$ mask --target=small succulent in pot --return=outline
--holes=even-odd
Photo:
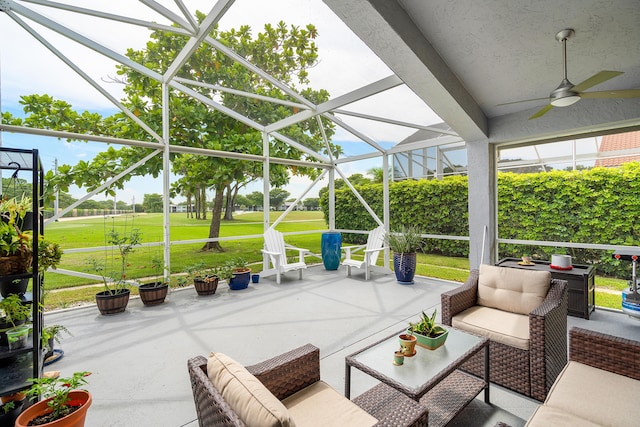
[[[435,325],[435,320],[437,312],[435,309],[431,316],[429,316],[423,311],[419,322],[415,323],[409,323],[408,332],[418,334],[429,337],[434,338],[439,336],[446,332],[446,329],[439,325]]]

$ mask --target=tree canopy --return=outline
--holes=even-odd
[[[196,92],[225,106],[262,125],[275,122],[298,112],[296,107],[239,95],[237,90],[282,100],[294,101],[288,94],[226,55],[209,43],[202,43],[179,71],[177,77]],[[327,101],[329,97],[327,90],[310,88],[307,70],[318,62],[318,50],[314,40],[318,35],[315,27],[310,24],[303,28],[279,22],[276,26],[268,24],[254,38],[249,25],[221,32],[215,27],[209,35],[316,104]],[[172,88],[169,99],[170,144],[222,151],[263,155],[263,133]],[[172,171],[181,178],[172,185],[171,196],[180,195],[194,199],[206,218],[206,190],[213,190],[214,198],[209,238],[218,238],[225,191],[228,205],[232,205],[238,190],[250,182],[263,177],[263,163],[220,157],[212,157],[189,154],[172,154]],[[122,112],[106,116],[86,111],[78,112],[67,102],[44,95],[28,95],[20,98],[27,116],[23,121],[5,114],[4,121],[13,124],[88,134],[97,134],[153,142],[155,138]],[[65,191],[71,183],[92,190],[149,154],[150,149],[128,146],[117,149],[111,146],[90,161],[82,161],[74,165],[60,165],[56,175],[50,174],[46,178]],[[122,104],[158,134],[162,135],[162,88],[161,83],[125,65],[119,65],[117,82],[125,84]],[[169,68],[188,41],[188,37],[174,33],[155,31],[143,50],[127,50],[126,56],[152,70],[162,74]],[[321,154],[326,151],[318,122],[314,119],[292,125],[279,132]],[[271,163],[269,173],[272,187],[280,187],[288,182],[290,174],[317,176],[318,170],[312,167],[289,167]],[[159,175],[162,170],[162,159],[159,155],[150,159],[104,192],[112,194],[134,175]],[[269,155],[276,157],[314,161],[309,156],[284,142],[270,138]],[[328,139],[333,135],[333,124],[322,117],[322,124]],[[217,242],[205,244],[205,249],[223,250]],[[339,147],[331,146],[335,156],[340,153]],[[234,93],[223,91],[219,87],[236,89]],[[198,12],[196,18],[201,23],[205,16]]]

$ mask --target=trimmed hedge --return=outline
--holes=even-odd
[[[498,225],[500,238],[625,245],[634,246],[640,242],[640,164],[632,161],[619,168],[596,168],[580,171],[557,171],[523,174],[498,172]],[[390,223],[392,231],[403,225],[419,224],[423,233],[468,236],[468,194],[467,177],[455,176],[437,180],[403,181],[390,184]],[[519,257],[525,252],[537,259],[549,259],[553,253],[569,253],[576,264],[596,264],[599,273],[624,278],[629,276],[629,263],[612,259],[610,251],[510,245],[499,245],[500,257],[514,256]],[[336,190],[336,228],[368,230],[377,225],[348,188]],[[468,256],[468,243],[464,241],[426,239],[424,251],[430,253],[440,253],[447,256]],[[370,184],[356,187],[375,212],[382,218],[382,184]],[[326,219],[328,218],[328,192],[323,192],[319,200]],[[343,240],[354,243],[365,243],[366,235],[345,235]]]
[[[421,233],[468,236],[468,210],[467,179],[461,175],[438,180],[403,181],[390,184],[390,230],[398,229],[402,225],[420,225]],[[375,228],[377,224],[347,187],[336,191],[336,228],[367,230]],[[448,256],[468,256],[468,242],[440,239],[426,239],[423,251],[441,253]],[[382,184],[369,184],[355,187],[382,220],[383,215]],[[366,243],[366,235],[344,233],[343,240],[356,244]],[[328,191],[320,195],[320,203],[326,219],[328,221]]]

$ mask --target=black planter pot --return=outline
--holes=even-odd
[[[198,295],[202,296],[211,295],[215,294],[218,285],[219,279],[218,277],[210,277],[208,278],[194,278],[194,286],[196,291]]]
[[[44,356],[45,361],[54,354],[54,349],[55,341],[53,337],[52,337],[48,339],[46,348],[47,350]]]
[[[13,427],[18,416],[19,416],[23,409],[24,404],[24,400],[19,401],[15,401],[13,402],[15,406],[13,409],[6,413],[0,409],[0,427]]]
[[[229,281],[229,286],[231,290],[239,290],[246,289],[251,279],[251,270],[247,270],[249,271],[238,273],[233,273],[233,277]]]
[[[26,291],[29,283],[29,278],[15,278],[15,276],[0,276],[0,293],[4,299],[11,294],[23,295]]]
[[[394,253],[394,270],[398,283],[405,284],[412,284],[414,283],[413,279],[415,274],[416,268],[416,253]]]
[[[152,306],[161,304],[164,302],[168,292],[168,285],[166,284],[157,285],[157,283],[152,283],[148,284],[144,284],[139,286],[139,294],[142,301],[145,306]]]
[[[96,302],[100,313],[104,315],[117,314],[125,311],[129,300],[130,292],[127,288],[113,293],[110,291],[103,291],[96,294]]]

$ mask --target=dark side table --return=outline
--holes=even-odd
[[[534,260],[535,265],[531,266],[524,266],[517,264],[522,260],[518,258],[505,258],[496,263],[497,266],[530,270],[546,271],[550,271],[552,279],[560,279],[568,281],[568,314],[572,316],[584,318],[588,320],[591,312],[595,310],[595,267],[591,265],[582,265],[574,264],[572,270],[558,270],[550,267],[550,262]]]

